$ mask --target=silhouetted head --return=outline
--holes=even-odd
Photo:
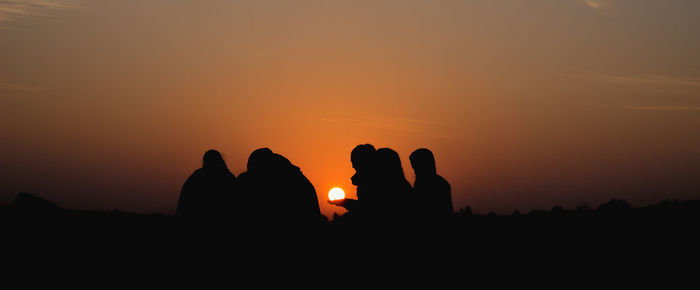
[[[434,156],[432,152],[428,149],[424,148],[421,148],[416,150],[411,154],[409,158],[412,166],[415,172],[416,176],[429,175],[436,175],[436,166]]]
[[[376,150],[374,146],[370,144],[364,144],[356,146],[352,151],[351,154],[351,161],[353,165],[353,168],[358,169],[358,167],[365,167],[370,166],[373,161],[374,161],[375,157]]]
[[[228,171],[227,166],[222,156],[218,151],[214,150],[208,150],[203,157],[203,163],[202,168],[206,170],[223,170]]]
[[[273,164],[273,157],[274,153],[268,148],[259,148],[252,152],[248,158],[247,167],[247,172],[258,172],[263,171],[267,169],[270,169]]]
[[[372,180],[373,180],[373,175],[371,171],[375,169],[376,156],[376,149],[370,144],[363,144],[357,146],[352,150],[351,154],[351,158],[352,166],[356,172],[351,178],[352,184],[358,186],[362,184],[366,184]]]
[[[377,167],[378,173],[387,178],[394,181],[399,180],[406,180],[404,174],[401,163],[400,158],[397,152],[389,148],[381,148],[376,151],[377,161]]]

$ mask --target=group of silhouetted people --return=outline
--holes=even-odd
[[[411,224],[422,223],[432,224],[445,222],[452,216],[453,212],[451,197],[451,188],[448,182],[437,174],[434,156],[430,150],[423,148],[414,151],[409,157],[416,176],[413,188],[405,177],[400,158],[397,152],[389,148],[376,149],[370,144],[363,144],[354,148],[351,154],[352,165],[356,172],[351,178],[353,185],[357,186],[357,200],[347,199],[329,202],[335,205],[345,207],[356,222],[366,224],[407,223]]]
[[[209,150],[204,155],[202,168],[198,169],[187,179],[182,188],[177,208],[176,215],[184,220],[214,222],[234,222],[240,225],[267,224],[308,226],[321,222],[320,210],[315,189],[303,173],[286,158],[265,147],[254,151],[248,159],[247,170],[236,177],[227,167],[222,155],[217,150]]]
[[[184,220],[233,221],[241,225],[304,226],[314,226],[322,221],[317,195],[314,187],[297,166],[293,165],[288,159],[264,147],[250,153],[247,164],[247,171],[236,177],[228,168],[221,154],[215,150],[209,150],[204,154],[202,168],[196,170],[183,185],[178,204],[176,215]],[[351,163],[356,172],[350,179],[357,188],[357,199],[334,200],[329,203],[346,208],[348,216],[359,224],[382,224],[393,221],[397,215],[403,216],[402,222],[417,223],[437,223],[447,221],[453,214],[450,184],[437,173],[434,155],[430,150],[423,148],[414,151],[409,157],[416,176],[413,187],[405,177],[398,152],[388,148],[375,149],[371,144],[362,144],[353,149],[351,155]]]

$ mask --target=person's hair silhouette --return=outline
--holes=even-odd
[[[228,214],[229,208],[231,198],[234,194],[236,183],[236,176],[230,172],[221,154],[215,150],[208,150],[203,157],[202,167],[194,171],[185,182],[181,190],[176,212],[176,216],[194,219],[201,218],[222,218]]]
[[[260,148],[253,151],[250,155],[248,159],[247,166],[247,172],[261,172],[265,170],[269,170],[273,165],[272,165],[274,154],[269,148]]]
[[[214,150],[208,150],[203,157],[202,168],[206,170],[226,172],[230,173],[230,172],[224,160],[222,155],[218,151]]]
[[[377,150],[377,162],[378,170],[386,180],[386,181],[398,184],[402,183],[409,184],[405,177],[400,158],[398,153],[392,149],[388,148],[381,148]]]
[[[377,150],[377,167],[376,171],[379,184],[379,193],[378,201],[384,212],[403,211],[403,215],[410,215],[412,211],[412,204],[414,200],[413,188],[405,177],[400,158],[397,152],[389,148],[381,148]]]
[[[415,173],[416,178],[414,184],[414,188],[418,202],[416,204],[416,209],[422,218],[429,222],[443,221],[453,215],[453,208],[451,196],[451,186],[444,178],[437,174],[435,159],[433,154],[429,149],[421,148],[414,151],[409,158]]]

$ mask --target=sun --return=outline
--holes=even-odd
[[[334,187],[329,191],[328,196],[330,200],[338,200],[343,199],[345,198],[345,194],[343,190],[339,187]]]

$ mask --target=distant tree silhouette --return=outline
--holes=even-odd
[[[556,214],[557,213],[561,213],[565,212],[564,208],[562,206],[558,205],[556,206],[554,206],[551,210],[551,212]]]
[[[459,216],[471,216],[473,214],[472,211],[471,207],[467,206],[467,207],[460,209],[457,214]]]
[[[608,202],[600,205],[596,210],[597,212],[607,214],[613,214],[617,215],[628,211],[633,208],[632,207],[627,201],[613,199]]]
[[[581,205],[576,207],[576,211],[581,212],[589,212],[593,210],[587,205]]]

